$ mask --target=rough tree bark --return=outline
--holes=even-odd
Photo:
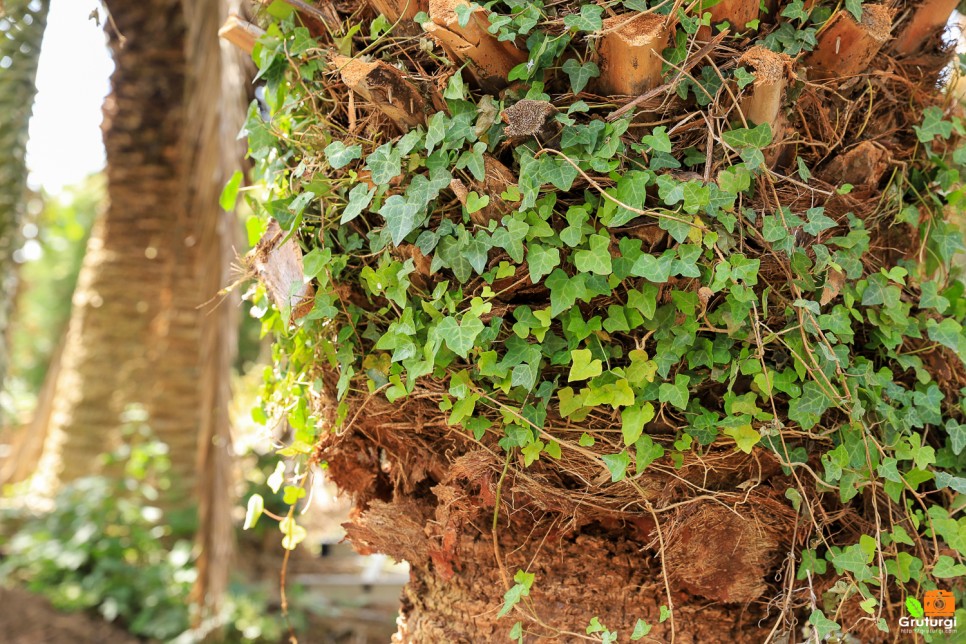
[[[864,534],[851,522],[887,500],[874,490],[841,505],[831,493],[801,512],[784,492],[801,489],[817,498],[818,475],[804,482],[776,456],[781,449],[737,449],[738,441],[713,439],[701,450],[679,449],[676,460],[648,461],[625,480],[602,469],[600,452],[591,451],[581,435],[591,424],[601,440],[614,440],[606,457],[621,449],[622,418],[598,404],[577,420],[547,405],[540,420],[524,419],[509,402],[503,406],[495,399],[513,389],[516,374],[485,374],[504,379],[502,390],[473,389],[475,373],[498,368],[465,350],[461,355],[453,346],[453,362],[432,365],[404,385],[390,381],[382,387],[358,373],[344,401],[335,399],[347,367],[340,374],[320,349],[311,374],[323,381],[317,407],[324,432],[313,456],[355,503],[355,513],[347,528],[349,540],[363,552],[382,552],[411,563],[411,581],[405,590],[397,642],[481,642],[502,640],[518,618],[534,641],[577,641],[589,638],[585,629],[591,616],[627,637],[639,617],[649,616],[653,641],[730,642],[794,641],[833,583],[817,574],[805,584],[796,582],[801,550],[826,537],[823,529]],[[641,108],[627,129],[629,146],[653,131],[650,161],[659,156],[658,126],[672,132],[681,148],[699,152],[696,166],[729,170],[713,158],[742,158],[755,146],[732,139],[735,149],[726,149],[727,130],[767,123],[771,134],[758,166],[768,168],[754,182],[755,195],[743,204],[760,210],[761,220],[752,210],[742,252],[754,253],[770,289],[798,289],[789,267],[789,252],[775,250],[757,223],[786,205],[795,214],[822,205],[834,228],[846,235],[851,216],[865,221],[873,250],[862,258],[873,267],[858,266],[858,275],[869,276],[903,258],[914,259],[919,242],[918,231],[910,223],[888,221],[875,210],[887,171],[904,169],[922,145],[913,132],[925,109],[941,102],[936,81],[949,56],[935,36],[952,4],[897,2],[863,5],[860,21],[841,6],[816,33],[816,47],[794,58],[759,48],[742,48],[726,38],[702,45],[699,32],[677,65],[662,64],[683,28],[673,19],[651,13],[607,14],[594,3],[563,2],[567,15],[582,14],[574,24],[601,18],[584,53],[599,64],[600,75],[589,81],[589,101],[614,109],[609,116],[595,113],[590,123],[613,122],[633,105]],[[434,120],[422,111],[430,105],[442,112],[437,96],[455,69],[463,65],[475,96],[480,140],[496,119],[485,93],[511,104],[501,115],[508,126],[489,153],[502,155],[499,171],[482,161],[486,180],[476,177],[477,204],[486,196],[493,202],[516,181],[511,166],[530,159],[512,152],[525,140],[536,143],[534,157],[564,156],[552,126],[544,127],[569,89],[560,69],[585,69],[573,58],[547,71],[537,93],[547,92],[549,100],[533,99],[525,82],[509,84],[505,74],[526,59],[523,53],[488,29],[486,11],[461,0],[430,0],[425,30],[454,65],[438,67],[407,50],[379,49],[379,61],[348,61],[343,54],[325,57],[334,63],[320,93],[336,87],[325,115],[335,124],[324,143],[349,130],[359,142],[384,141]],[[498,317],[507,318],[523,303],[545,312],[552,307],[553,291],[522,270],[485,284],[435,269],[425,255],[442,252],[413,241],[421,220],[427,233],[454,221],[478,231],[500,217],[470,213],[466,173],[450,183],[440,205],[389,245],[385,255],[406,262],[413,296],[436,322],[446,315],[427,301],[434,285],[458,292],[451,313],[482,291],[492,309],[474,319],[482,327]],[[514,445],[507,449],[485,426],[475,437],[444,413],[475,393],[487,412],[474,411],[503,429],[515,422],[544,442],[565,444],[563,455],[526,461]],[[401,321],[396,308],[374,287],[367,291],[345,275],[331,290],[344,307],[358,306],[359,315],[342,328],[376,342],[385,326]],[[676,244],[656,222],[643,216],[616,232],[597,221],[591,229],[605,238],[602,263],[622,259],[625,237],[641,242],[653,258]],[[706,312],[714,306],[714,292],[693,280],[658,279],[658,302],[670,312],[662,324],[673,328],[688,317],[683,311],[673,312],[671,285],[692,290],[698,308]],[[790,397],[779,402],[769,393],[775,417],[751,430],[755,443],[777,435],[777,442],[814,426],[790,420]],[[664,402],[663,410],[645,424],[647,439],[670,447],[690,422]],[[854,594],[833,610],[862,641],[885,641],[886,637],[862,611]],[[386,207],[339,222],[341,232],[352,231],[374,239],[396,213]],[[540,580],[507,618],[499,615],[502,594],[512,587],[515,570],[533,573]],[[955,402],[966,379],[961,363],[929,367],[947,399]],[[613,196],[611,167],[593,176],[583,169],[569,191]],[[674,168],[666,185],[679,187],[675,172],[688,178],[688,191],[722,186],[725,180]],[[817,307],[837,298],[845,277],[830,268],[823,291],[813,287]],[[323,198],[322,224],[301,237],[308,247],[326,239],[326,218],[346,203],[341,195],[331,210]],[[606,304],[623,305],[619,295],[605,302],[590,295],[579,304],[575,295],[568,302],[589,318]],[[724,78],[722,71],[742,66],[755,75],[742,90]],[[738,13],[721,19],[753,20],[758,2],[722,3]],[[411,317],[399,325],[398,335],[429,335],[441,328],[428,323],[417,331]],[[708,384],[701,402],[720,406],[726,387]],[[621,348],[661,347],[642,330]],[[880,598],[891,619],[902,610],[901,601],[884,591]],[[710,324],[702,328],[708,345],[733,331]],[[814,184],[796,178],[795,156],[804,163],[804,154],[815,167],[797,173],[816,177]],[[378,198],[399,199],[407,188],[392,180]],[[310,144],[298,148],[299,172],[312,165]],[[807,441],[823,441],[849,421],[838,418],[825,435],[807,434]],[[820,457],[803,447],[808,468],[822,469]],[[700,94],[707,86],[719,93],[708,110]],[[773,311],[765,315],[783,325],[796,314]],[[367,358],[392,359],[358,340]],[[547,28],[559,37],[565,23],[556,15]],[[343,166],[318,162],[319,172],[336,174]],[[783,3],[766,3],[771,26]],[[656,623],[662,604],[673,608],[671,619]],[[640,200],[661,207],[656,188]],[[798,261],[813,262],[816,251],[800,251]],[[489,175],[505,173],[512,178],[488,185]],[[734,245],[710,260],[714,266],[730,252],[739,253]],[[856,109],[860,95],[870,106],[868,115]],[[695,81],[697,64],[702,62],[704,86]],[[758,358],[764,366],[766,350],[758,337]],[[466,375],[466,388],[451,384],[457,375]],[[943,351],[933,348],[930,361],[942,362]],[[541,184],[564,194],[552,177]],[[394,374],[401,381],[412,375],[401,366]],[[551,392],[568,377],[558,370]],[[767,359],[787,364],[790,357],[768,354]],[[330,328],[319,331],[320,346],[333,332]],[[547,217],[563,228],[561,212]],[[388,402],[384,388],[395,389],[395,401]],[[578,246],[560,243],[561,255]],[[486,268],[495,268],[498,260],[488,255]],[[432,337],[417,340],[431,351]],[[787,298],[788,312],[802,302]],[[396,350],[394,337],[381,351]],[[853,182],[851,194],[836,187]],[[803,334],[804,321],[790,330]],[[784,21],[794,33],[800,24]],[[747,337],[748,356],[756,350]],[[451,368],[449,381],[438,374]],[[738,328],[748,320],[729,320]],[[609,336],[597,326],[598,338]],[[643,154],[633,158],[643,167]],[[873,334],[867,325],[858,333]],[[915,109],[897,109],[911,102]]]

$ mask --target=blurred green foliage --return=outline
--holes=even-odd
[[[51,359],[66,330],[71,308],[71,300],[92,226],[105,194],[103,175],[95,174],[77,186],[67,189],[59,196],[39,195],[30,203],[30,215],[23,227],[24,245],[15,256],[19,264],[20,282],[15,311],[15,323],[11,329],[12,375],[19,382],[15,389],[29,398],[39,390]]]
[[[158,503],[168,482],[169,463],[166,446],[152,438],[146,426],[134,424],[121,448],[104,457],[106,476],[87,477],[63,486],[50,507],[39,510],[31,502],[0,512],[0,583],[16,583],[49,599],[57,609],[68,611],[95,610],[109,621],[116,621],[135,635],[163,641],[193,642],[199,640],[199,634],[189,630],[191,623],[189,595],[196,577],[191,543],[177,538]],[[237,642],[279,641],[285,632],[283,621],[268,608],[268,599],[249,585],[233,584],[220,615],[206,629],[220,628],[222,641]]]
[[[59,610],[97,609],[107,620],[121,619],[133,634],[168,640],[189,628],[185,599],[194,580],[190,542],[179,541],[169,544],[164,539],[170,532],[156,504],[169,467],[165,445],[133,435],[133,447],[126,445],[108,458],[108,468],[123,467],[123,477],[87,477],[63,486],[49,511],[37,513],[30,507],[9,511],[2,524],[20,527],[14,534],[0,536],[5,557],[0,566],[0,578],[22,583],[30,590],[48,597]]]

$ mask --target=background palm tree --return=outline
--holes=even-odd
[[[3,117],[0,121],[0,174],[0,427],[4,426],[3,388],[9,365],[8,340],[9,319],[17,288],[17,271],[12,257],[19,243],[19,228],[25,207],[26,171],[25,158],[29,121],[36,91],[35,81],[41,46],[50,0],[7,0],[0,5],[0,108]]]
[[[99,472],[99,455],[121,444],[126,409],[141,408],[154,435],[168,445],[172,466],[171,487],[160,502],[170,512],[199,512],[199,600],[220,595],[227,583],[227,560],[231,552],[230,495],[231,443],[228,424],[229,377],[236,346],[237,308],[231,300],[218,301],[218,291],[226,282],[236,240],[237,220],[217,204],[220,191],[244,153],[236,139],[244,113],[246,93],[239,56],[222,48],[216,31],[228,12],[228,2],[183,2],[179,0],[107,1],[111,19],[107,24],[116,67],[104,111],[108,205],[95,224],[77,286],[60,369],[53,385],[53,409],[35,481],[37,489],[50,491],[64,481]]]

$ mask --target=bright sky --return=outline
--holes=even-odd
[[[102,119],[101,106],[109,90],[109,77],[113,67],[102,28],[87,17],[97,8],[103,23],[104,13],[97,0],[51,0],[48,24],[43,41],[37,79],[38,92],[30,125],[30,136],[27,148],[27,163],[30,170],[29,183],[35,189],[41,187],[54,194],[103,168],[105,160],[100,128]]]

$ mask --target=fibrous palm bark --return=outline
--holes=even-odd
[[[0,149],[3,153],[0,157],[0,396],[2,394],[9,365],[7,332],[13,301],[17,288],[13,254],[18,244],[20,223],[24,211],[27,171],[25,160],[28,126],[36,90],[35,80],[40,53],[40,47],[49,7],[49,0],[11,0],[0,5],[0,115]],[[0,427],[4,422],[4,406],[0,403]]]
[[[347,3],[322,3],[342,11],[344,40],[316,30],[320,46],[285,21],[257,49],[275,112],[269,126],[250,120],[250,145],[274,198],[264,208],[306,248],[306,280],[256,268],[283,317],[273,313],[285,366],[279,398],[294,390],[315,401],[321,430],[312,457],[357,504],[347,537],[357,546],[411,562],[397,639],[408,642],[615,641],[608,629],[677,642],[795,641],[804,627],[816,643],[839,630],[863,641],[900,641],[899,619],[922,587],[954,588],[966,550],[956,496],[964,487],[962,285],[947,277],[962,234],[945,219],[962,185],[948,161],[966,125],[937,88],[951,52],[939,41],[949,2],[635,2],[417,1],[424,40],[353,30],[365,18]],[[394,21],[412,8],[403,0],[371,2]],[[283,233],[272,227],[254,261],[270,255]],[[707,6],[720,28],[708,29],[697,12]],[[292,293],[315,293],[303,311]]]

